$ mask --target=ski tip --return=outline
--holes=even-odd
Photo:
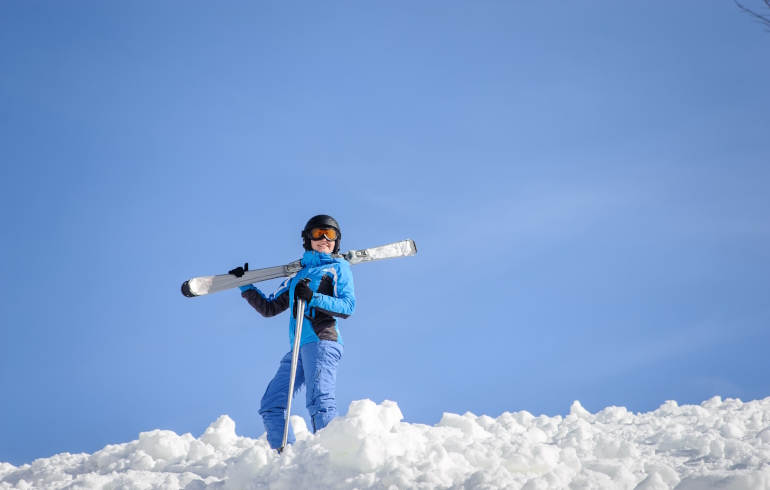
[[[416,243],[414,240],[410,239],[407,240],[410,242],[411,242],[412,247],[414,251],[414,254],[418,253],[417,252],[417,248]]]
[[[186,297],[194,297],[196,296],[191,290],[189,286],[189,281],[186,281],[182,284],[181,288],[182,294]]]

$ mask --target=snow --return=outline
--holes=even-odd
[[[198,277],[188,280],[188,285],[192,293],[196,295],[202,295],[207,294],[212,287],[215,276],[204,276]]]
[[[417,251],[415,242],[409,239],[386,245],[365,249],[366,255],[360,255],[355,251],[351,251],[343,255],[349,262],[351,266],[359,263],[371,261],[405,257],[415,255]]]
[[[336,419],[316,436],[309,433],[301,417],[291,417],[299,441],[280,456],[268,447],[264,435],[257,439],[236,436],[234,420],[223,414],[198,438],[163,430],[141,433],[136,441],[106,447],[90,455],[64,453],[17,467],[0,462],[0,489],[58,488],[194,490],[267,488],[276,489],[380,489],[433,488],[542,490],[563,488],[580,489],[696,490],[711,489],[731,490],[770,489],[770,398],[751,402],[715,397],[699,405],[680,406],[670,400],[651,413],[634,414],[621,407],[609,407],[593,415],[575,401],[568,416],[536,417],[526,411],[502,414],[498,417],[445,414],[436,426],[405,423],[396,402],[386,401],[378,405],[369,400],[353,401],[346,416]]]

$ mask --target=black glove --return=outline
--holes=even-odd
[[[296,319],[297,303],[298,299],[304,300],[306,304],[313,299],[313,292],[308,285],[311,280],[306,278],[299,281],[295,287],[294,294],[294,298],[293,315]]]
[[[306,278],[299,281],[295,287],[294,294],[295,299],[302,299],[307,303],[311,301],[314,293],[308,285],[311,280]]]
[[[245,263],[243,267],[238,267],[230,271],[227,273],[235,276],[239,278],[243,276],[245,272],[249,271],[248,267],[248,263]]]

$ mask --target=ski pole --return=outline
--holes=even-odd
[[[295,335],[292,357],[292,361],[290,373],[288,399],[286,408],[285,425],[281,447],[279,452],[282,452],[286,446],[290,422],[290,411],[293,394],[296,370],[298,361],[299,349],[305,305],[305,301],[301,299],[297,299],[297,309]]]

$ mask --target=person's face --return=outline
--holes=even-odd
[[[335,242],[327,240],[325,236],[318,240],[311,240],[311,245],[312,249],[318,252],[331,254],[334,248]]]

